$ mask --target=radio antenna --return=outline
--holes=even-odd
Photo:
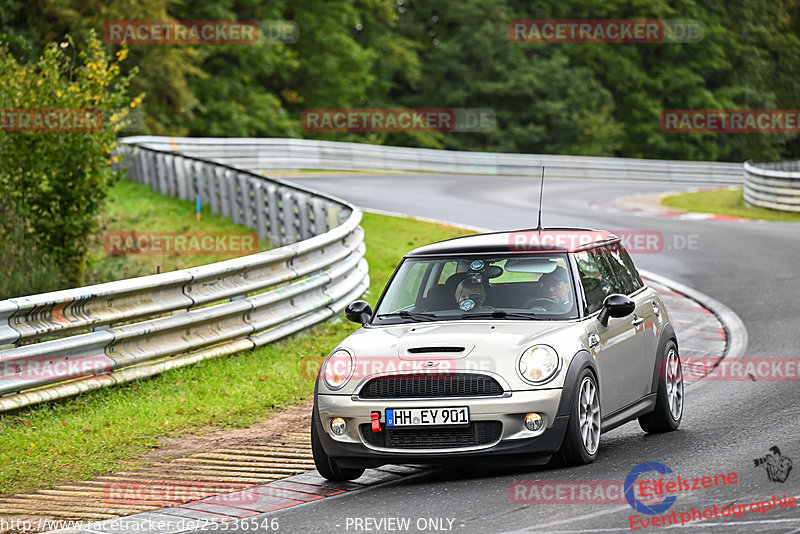
[[[540,189],[539,205],[538,212],[538,220],[537,231],[542,232],[542,203],[543,187],[545,171],[545,167],[543,165],[542,171]]]

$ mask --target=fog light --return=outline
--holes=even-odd
[[[331,430],[334,434],[338,436],[342,436],[345,432],[346,428],[346,424],[343,418],[337,417],[332,419],[330,424]]]
[[[532,431],[536,431],[542,428],[543,421],[542,417],[537,413],[530,413],[525,416],[525,425],[528,430]]]

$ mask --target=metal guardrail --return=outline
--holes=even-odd
[[[800,161],[779,162],[771,163],[757,163],[749,161],[744,164],[745,175],[744,188],[744,200],[749,205],[784,211],[800,212]]]
[[[146,376],[206,359],[263,345],[331,317],[364,292],[369,282],[360,211],[344,201],[278,180],[266,178],[240,167],[128,144],[116,150],[132,179],[163,193],[191,200],[199,196],[212,210],[255,230],[280,248],[199,267],[116,282],[0,301],[0,345],[15,345],[0,352],[0,412]]]
[[[743,180],[742,163],[676,161],[623,158],[471,152],[385,146],[353,143],[297,139],[272,139],[180,138],[137,136],[126,141],[166,151],[173,150],[181,153],[233,163],[257,172],[296,169],[424,171],[431,172],[524,176],[540,176],[542,164],[547,167],[547,176],[555,178],[586,179],[656,180],[671,182],[741,184]]]

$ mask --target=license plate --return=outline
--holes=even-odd
[[[440,425],[464,425],[469,424],[469,411],[468,407],[455,407],[451,408],[420,408],[398,409],[386,409],[386,426],[417,426]]]

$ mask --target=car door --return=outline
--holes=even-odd
[[[621,318],[610,318],[607,326],[603,327],[597,319],[604,299],[609,295],[615,293],[627,294],[624,284],[617,280],[612,264],[605,249],[594,249],[587,251],[579,252],[575,255],[586,301],[586,314],[592,317],[586,328],[599,373],[601,410],[604,418],[641,398],[641,376],[643,369],[642,363],[636,356],[644,350],[645,338],[637,336],[643,320],[640,324],[634,314]]]
[[[657,293],[651,288],[645,286],[629,255],[619,243],[608,248],[606,255],[617,280],[622,284],[622,289],[636,302],[636,307],[631,321],[636,331],[638,353],[634,357],[632,365],[636,365],[637,373],[631,384],[631,390],[637,392],[637,397],[641,398],[651,392],[654,372],[658,339],[657,325],[659,321],[655,314],[660,313],[657,302]]]
[[[645,287],[630,258],[619,243],[603,248],[603,255],[608,263],[616,281],[616,292],[627,295],[634,300],[636,306],[632,316],[610,320],[609,327],[613,320],[626,328],[633,328],[632,339],[621,348],[629,379],[623,395],[624,407],[635,402],[651,392],[657,340],[655,329],[653,301],[654,297],[653,290]]]
[[[624,404],[623,393],[628,377],[624,369],[620,373],[620,367],[624,368],[623,351],[617,350],[620,345],[624,345],[626,341],[625,337],[630,335],[629,329],[625,328],[624,323],[611,319],[607,327],[603,327],[596,318],[602,308],[604,299],[616,291],[609,265],[601,255],[591,251],[583,251],[575,254],[576,261],[585,299],[585,314],[590,318],[586,328],[590,350],[595,358],[599,375],[600,401],[603,416],[622,408]]]

